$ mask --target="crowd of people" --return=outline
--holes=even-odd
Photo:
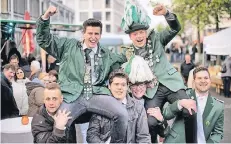
[[[76,143],[76,133],[75,124],[89,122],[86,139],[88,143],[158,143],[158,136],[162,137],[166,143],[203,143],[210,142],[219,143],[223,136],[224,112],[224,103],[210,95],[209,90],[211,82],[209,73],[207,69],[203,67],[199,67],[195,68],[193,73],[194,89],[188,89],[185,85],[181,75],[167,59],[164,48],[171,39],[179,32],[181,28],[176,15],[167,10],[163,5],[159,4],[153,9],[153,14],[158,16],[163,15],[171,28],[158,33],[153,30],[149,33],[147,32],[150,22],[150,18],[137,6],[127,2],[126,5],[125,15],[122,20],[121,27],[133,42],[128,51],[126,49],[120,54],[113,53],[99,44],[102,33],[102,23],[98,20],[92,18],[83,22],[83,41],[79,41],[75,39],[60,38],[51,34],[49,25],[50,21],[50,17],[56,13],[56,7],[50,6],[46,12],[37,20],[36,39],[40,47],[44,49],[48,54],[60,62],[59,72],[52,70],[47,73],[41,70],[41,64],[35,60],[30,63],[30,72],[27,77],[25,71],[19,64],[19,57],[13,55],[8,64],[4,66],[1,80],[3,93],[2,96],[2,119],[25,115],[33,117],[31,125],[35,143]],[[183,72],[188,71],[195,67],[190,64],[190,60],[187,55],[185,57],[186,61],[181,68]],[[166,120],[174,119],[174,123],[170,128]],[[184,78],[188,80],[188,75],[182,74]],[[169,103],[164,107],[167,101]]]

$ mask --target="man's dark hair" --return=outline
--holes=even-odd
[[[13,59],[17,59],[19,62],[19,59],[17,55],[15,54],[11,56],[9,60],[9,62]]]
[[[101,21],[98,20],[93,18],[91,18],[89,19],[85,21],[84,20],[83,27],[83,33],[87,32],[86,31],[86,28],[89,26],[96,27],[100,27],[100,34],[102,34],[102,25]]]
[[[11,69],[12,71],[16,71],[16,67],[12,64],[7,64],[5,65],[4,66],[4,70],[8,70]]]
[[[109,78],[109,85],[111,85],[111,82],[112,84],[114,78],[117,77],[118,78],[122,78],[126,79],[128,85],[129,79],[129,78],[127,74],[121,69],[118,69],[114,70],[114,71],[110,73]]]
[[[196,76],[196,75],[198,72],[205,71],[209,74],[209,76],[210,78],[210,74],[207,68],[203,67],[199,67],[195,68],[195,70],[193,72],[193,77],[195,80]]]

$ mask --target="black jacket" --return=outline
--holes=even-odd
[[[182,76],[185,76],[183,77],[187,76],[188,78],[189,74],[189,73],[195,66],[192,62],[188,64],[187,65],[185,61],[184,63],[181,64],[181,72]]]
[[[3,119],[17,117],[19,116],[19,111],[13,95],[13,90],[11,84],[7,78],[5,77],[3,73],[1,75],[1,119]]]
[[[66,141],[65,130],[62,130],[55,128],[54,124],[54,120],[47,112],[45,106],[41,106],[41,107],[38,112],[34,115],[31,125],[32,129],[32,134],[34,138],[34,143],[65,143]]]

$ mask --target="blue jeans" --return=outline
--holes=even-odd
[[[125,139],[127,126],[128,124],[128,114],[126,108],[122,105],[123,104],[114,98],[114,97],[106,95],[93,95],[93,97],[88,100],[87,100],[81,95],[78,99],[71,103],[69,103],[63,102],[60,107],[60,109],[66,109],[71,112],[72,119],[68,121],[66,130],[67,142],[72,143],[76,143],[76,137],[75,124],[87,122],[89,122],[91,114],[93,113],[101,115],[106,117],[112,120],[114,124],[113,128],[112,126],[111,141],[113,143],[123,143]]]
[[[223,88],[225,97],[230,97],[230,87],[231,81],[231,77],[222,77],[223,84]]]

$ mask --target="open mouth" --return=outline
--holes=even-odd
[[[137,40],[138,44],[139,43],[143,42],[143,38],[142,40]]]
[[[96,44],[98,42],[95,40],[89,40],[91,44]]]

